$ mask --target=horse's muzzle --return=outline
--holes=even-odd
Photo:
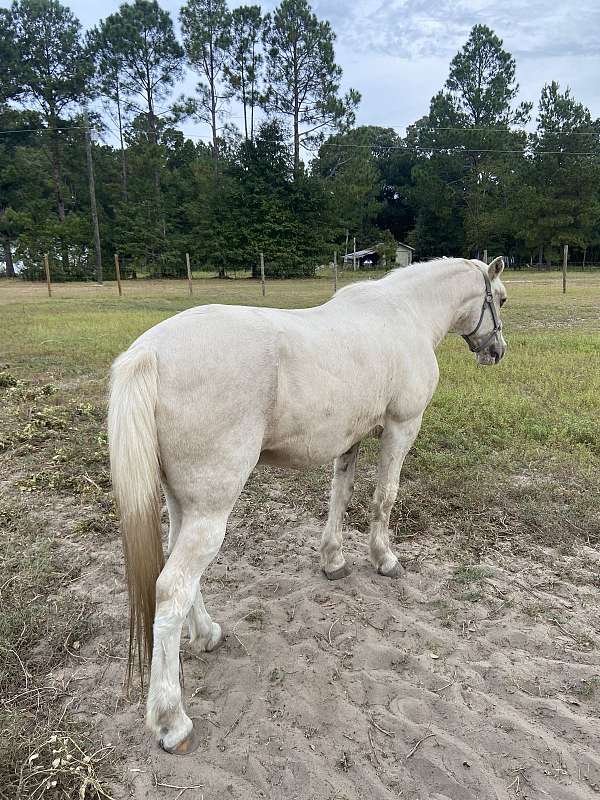
[[[498,364],[505,354],[506,350],[506,346],[492,346],[490,349],[490,356],[494,359],[494,364]]]
[[[507,346],[503,339],[502,341],[496,341],[492,344],[484,349],[476,353],[478,363],[483,366],[499,364],[506,352]]]
[[[489,355],[493,361],[494,364],[498,364],[506,354],[507,346],[502,336],[493,343],[489,349]]]

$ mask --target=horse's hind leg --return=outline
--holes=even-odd
[[[390,548],[389,537],[389,518],[398,490],[400,473],[404,460],[420,429],[422,417],[420,416],[409,421],[399,422],[392,420],[386,421],[381,440],[381,446],[378,467],[378,479],[371,506],[370,537],[370,560],[380,574],[390,577],[398,577],[401,572],[399,561]]]
[[[227,518],[232,504],[228,504],[224,512],[203,516],[197,513],[184,512],[180,531],[167,562],[156,583],[156,610],[154,628],[154,642],[150,685],[147,704],[147,723],[162,747],[171,752],[187,752],[190,744],[193,725],[183,709],[179,679],[179,648],[182,625],[198,597],[200,577],[217,554],[224,538]],[[206,639],[205,643],[214,647],[220,637],[220,628],[209,619],[200,596],[201,609],[198,633]],[[192,629],[196,622],[195,616]]]
[[[197,652],[209,652],[217,648],[222,640],[222,631],[220,625],[212,620],[206,609],[200,588],[198,588],[192,608],[187,618],[190,635],[190,647]]]
[[[334,460],[334,476],[332,482],[328,517],[321,541],[321,565],[325,574],[330,580],[334,580],[345,577],[350,574],[351,570],[344,558],[342,550],[342,528],[344,515],[353,492],[356,461],[360,443],[358,442],[344,454]]]
[[[176,542],[181,528],[182,518],[182,512],[180,503],[167,485],[163,484],[163,489],[165,496],[169,519],[169,527],[167,551],[170,554]]]
[[[187,616],[187,621],[190,634],[190,646],[200,652],[212,651],[221,641],[221,627],[212,621],[205,607],[200,589],[198,588],[191,608]],[[182,518],[181,505],[175,496],[167,485],[163,485],[169,517],[168,553],[171,553],[176,542],[181,528]]]

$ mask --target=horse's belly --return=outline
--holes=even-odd
[[[304,468],[329,463],[345,452],[375,429],[383,424],[383,416],[368,415],[350,420],[329,420],[320,425],[310,422],[304,426],[294,426],[286,429],[283,425],[279,431],[275,430],[264,444],[259,463],[294,468]]]

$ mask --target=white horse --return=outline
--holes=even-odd
[[[135,653],[140,661],[152,660],[146,722],[165,751],[184,754],[195,748],[193,725],[183,707],[179,677],[179,651],[182,626],[187,616],[192,647],[210,652],[222,641],[222,630],[206,611],[199,585],[203,573],[219,551],[225,535],[227,518],[257,462],[297,468],[335,461],[328,518],[321,540],[321,566],[328,579],[344,578],[350,571],[342,552],[342,520],[352,493],[358,443],[376,427],[383,429],[370,528],[370,560],[379,574],[395,578],[400,572],[399,561],[390,548],[388,526],[403,461],[419,431],[423,414],[439,382],[435,349],[450,330],[464,336],[481,365],[498,363],[507,349],[497,309],[507,297],[499,277],[504,265],[501,256],[489,264],[461,259],[436,260],[393,271],[381,279],[349,285],[322,306],[301,311],[218,305],[194,307],[155,326],[138,338],[113,364],[109,414],[109,433],[113,485],[120,510],[130,601],[130,676]],[[164,564],[160,523],[160,493],[162,484],[170,518],[168,558]]]

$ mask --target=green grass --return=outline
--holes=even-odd
[[[458,479],[471,482],[500,475],[514,477],[517,490],[528,483],[529,471],[584,477],[592,475],[600,463],[600,274],[579,272],[571,276],[568,294],[562,295],[559,273],[505,273],[509,302],[502,313],[510,352],[499,368],[479,368],[459,337],[449,337],[439,350],[441,376],[439,388],[426,414],[423,428],[405,468],[406,476],[435,474],[438,485]],[[189,298],[185,281],[131,281],[124,283],[124,297],[117,297],[114,284],[56,284],[52,299],[47,298],[44,285],[0,281],[0,336],[4,344],[4,381],[18,379],[62,387],[58,397],[48,399],[48,406],[59,405],[58,416],[70,409],[70,421],[79,403],[92,402],[100,419],[108,368],[112,359],[148,327],[190,306],[206,302],[238,303],[285,307],[307,307],[323,302],[332,294],[330,275],[318,279],[268,282],[266,299],[261,296],[260,282],[249,280],[196,280],[193,298]],[[26,413],[21,436],[34,435],[48,408]],[[376,444],[368,443],[364,450],[370,463],[376,458]],[[344,285],[358,277],[352,273],[342,273],[338,285]],[[359,280],[377,276],[358,273]]]
[[[598,360],[600,341],[600,274],[578,274],[572,277],[568,295],[561,295],[559,273],[517,273],[505,275],[510,299],[503,315],[510,353],[499,368],[479,369],[459,338],[450,336],[439,350],[441,380],[414,451],[412,468],[467,471],[487,464],[505,471],[509,465],[549,460],[595,469],[600,455],[600,372]],[[45,286],[11,282],[0,283],[0,331],[6,380],[15,378],[59,384],[81,375],[100,383],[71,392],[72,398],[93,395],[100,401],[110,361],[148,327],[192,305],[205,302],[238,303],[287,307],[306,307],[325,301],[331,294],[330,278],[269,282],[266,299],[261,296],[259,282],[248,280],[197,280],[194,297],[188,297],[185,281],[127,281],[122,299],[116,296],[114,285],[66,284],[55,286],[52,300],[44,296]],[[340,277],[340,286],[356,277],[347,272]]]

